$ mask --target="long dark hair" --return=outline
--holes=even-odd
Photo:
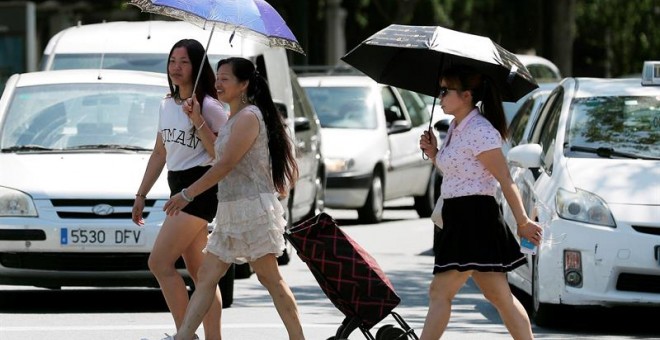
[[[480,111],[500,134],[502,139],[506,139],[508,135],[507,131],[508,129],[505,116],[500,92],[489,77],[476,71],[472,68],[465,66],[453,66],[443,72],[442,76],[447,81],[457,81],[461,91],[471,90],[472,94],[472,103],[475,107],[481,101]]]
[[[215,89],[215,74],[207,58],[204,58],[205,50],[201,43],[193,39],[182,39],[173,45],[168,57],[168,65],[174,49],[184,47],[186,50],[192,66],[192,75],[193,83],[195,82],[201,66],[202,70],[199,81],[195,90],[195,96],[202,108],[204,97],[207,95],[217,99],[217,93]],[[169,87],[171,96],[176,98],[180,95],[179,91],[179,87],[173,84],[169,76],[169,66],[167,69]],[[204,63],[202,65],[202,59],[204,59]]]
[[[272,169],[272,177],[275,188],[281,195],[286,195],[288,186],[287,183],[293,186],[298,177],[298,167],[295,158],[293,154],[292,143],[286,130],[286,126],[283,117],[278,111],[272,99],[267,81],[259,74],[254,65],[250,60],[239,57],[230,57],[232,58],[223,59],[218,62],[218,69],[225,64],[230,65],[233,73],[239,81],[248,81],[246,95],[249,102],[257,106],[261,111],[267,130],[269,152]]]

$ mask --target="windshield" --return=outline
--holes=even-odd
[[[1,130],[0,149],[7,150],[72,149],[93,145],[109,145],[137,149],[152,149],[157,136],[158,114],[161,101],[168,89],[163,86],[156,86],[121,84],[56,84],[17,88],[12,99]]]
[[[377,113],[376,100],[381,97],[374,94],[370,87],[307,87],[305,89],[316,111],[322,127],[329,128],[375,129],[377,126]]]
[[[660,157],[660,96],[620,96],[618,97],[595,97],[575,99],[573,103],[568,134],[568,142],[570,147],[584,147],[596,149],[600,148],[611,149],[617,152],[653,158]]]
[[[93,53],[85,54],[82,53],[78,54],[55,54],[51,68],[53,70],[80,69],[118,69],[144,71],[162,73],[167,73],[167,54],[112,53],[103,54]],[[212,55],[208,57],[212,67],[214,70],[218,61],[228,56],[221,55]]]

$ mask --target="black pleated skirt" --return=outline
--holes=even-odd
[[[433,273],[437,273],[452,270],[464,271],[473,270],[485,272],[508,272],[526,263],[526,257],[520,251],[519,243],[504,222],[499,206],[494,197],[483,195],[467,196],[445,199],[442,209],[443,229],[435,228],[434,243],[435,262]]]

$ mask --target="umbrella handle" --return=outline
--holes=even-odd
[[[206,62],[207,56],[207,52],[210,45],[211,39],[213,35],[215,26],[215,22],[212,27],[210,35],[206,46],[204,55],[195,81],[192,93],[193,97],[194,96],[202,71],[205,60]]]
[[[432,128],[433,117],[435,109],[436,104],[437,96],[434,96],[431,112],[430,118],[428,131],[429,133],[433,133]],[[422,159],[424,160],[428,160],[429,158],[422,150]]]

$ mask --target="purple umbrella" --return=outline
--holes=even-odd
[[[306,54],[285,22],[276,10],[264,0],[130,0],[130,4],[137,6],[142,11],[171,17],[195,24],[205,29],[211,26],[211,31],[207,45],[207,50],[215,28],[232,32],[229,41],[230,45],[235,33],[244,37],[258,41],[268,46],[285,48],[299,53]],[[195,83],[195,88],[201,73],[201,67]]]
[[[131,0],[130,4],[139,7],[142,11],[171,17],[192,23],[204,28],[210,27],[237,33],[242,36],[260,41],[268,46],[279,46],[304,54],[303,49],[285,22],[276,10],[264,0]]]

